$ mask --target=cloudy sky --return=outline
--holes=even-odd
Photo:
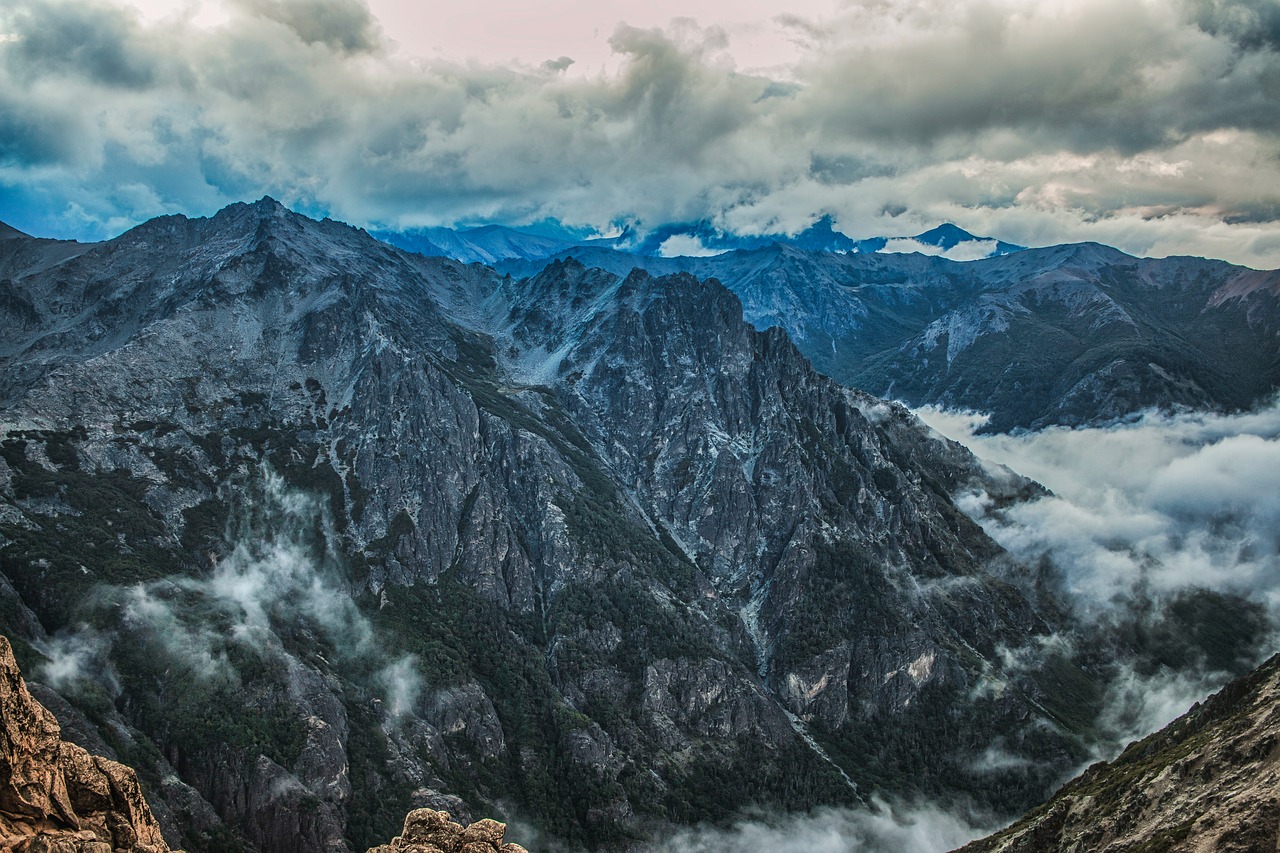
[[[705,219],[738,233],[795,232],[826,213],[851,237],[909,235],[948,220],[977,233],[1031,245],[1095,239],[1137,254],[1201,254],[1266,268],[1280,267],[1280,1],[1268,0],[661,0],[638,7],[590,0],[469,4],[367,0],[7,0],[0,4],[0,219],[34,234],[96,240],[161,213],[209,214],[228,202],[272,195],[298,209],[372,227],[499,221],[517,225],[551,218],[606,234],[621,225]]]

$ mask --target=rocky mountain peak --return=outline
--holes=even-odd
[[[988,238],[980,238],[951,223],[944,223],[936,227],[920,234],[913,238],[920,242],[938,246],[944,249],[949,249],[960,243]]]
[[[9,225],[0,221],[0,240],[4,240],[22,238],[30,239],[28,235]]]
[[[384,246],[359,229],[329,219],[315,220],[290,210],[271,197],[265,196],[256,202],[231,204],[209,217],[190,218],[179,214],[157,217],[139,225],[115,239],[101,245],[115,252],[147,252],[160,245],[180,252],[197,250],[200,258],[225,259],[251,252],[321,256],[336,253],[351,255],[353,244],[361,244],[361,250]]]

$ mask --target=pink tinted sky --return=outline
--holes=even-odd
[[[677,18],[691,19],[701,26],[716,26],[724,29],[730,54],[742,69],[774,68],[792,62],[801,54],[794,40],[795,32],[777,23],[782,14],[811,18],[829,17],[850,4],[834,0],[736,0],[651,0],[642,4],[600,2],[596,0],[547,0],[537,3],[526,0],[486,0],[482,6],[466,2],[419,2],[415,0],[367,0],[367,5],[401,55],[494,63],[519,62],[534,65],[566,55],[576,61],[572,73],[587,73],[613,67],[614,59],[608,38],[621,23],[644,28],[669,26]],[[225,0],[187,0],[179,5],[169,0],[116,0],[141,10],[150,19],[177,14],[217,22],[224,17]]]
[[[717,25],[724,27],[730,40],[730,48],[738,62],[749,67],[777,65],[796,56],[783,30],[772,21],[782,11],[810,14],[826,14],[834,10],[835,2],[812,0],[783,4],[775,0],[741,0],[732,3],[715,0],[654,0],[641,4],[615,4],[576,0],[559,0],[537,4],[515,0],[498,0],[485,3],[485,15],[477,15],[474,7],[467,3],[427,4],[397,0],[374,0],[369,4],[390,37],[401,44],[403,50],[418,54],[503,61],[514,58],[532,63],[568,55],[585,71],[607,65],[611,53],[607,40],[620,21],[638,27],[664,26],[679,16],[694,19],[702,26]]]

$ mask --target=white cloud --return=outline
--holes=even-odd
[[[711,249],[704,246],[700,238],[694,235],[674,235],[663,241],[658,250],[658,255],[665,258],[676,257],[707,257],[722,254],[728,250],[721,250]]]
[[[873,799],[871,806],[842,809],[822,809],[808,815],[773,816],[741,821],[730,827],[699,828],[682,832],[651,848],[652,853],[715,853],[732,850],[768,851],[776,853],[934,853],[955,848],[994,829],[973,823],[970,818],[932,804],[904,805]]]
[[[935,429],[967,445],[982,458],[1033,477],[1055,492],[1049,497],[999,510],[982,494],[964,495],[958,505],[1028,566],[1048,560],[1062,580],[1067,601],[1096,635],[1108,635],[1134,620],[1159,620],[1167,607],[1205,590],[1231,597],[1224,610],[1243,625],[1256,617],[1244,610],[1260,607],[1270,622],[1270,634],[1253,654],[1274,652],[1280,633],[1280,418],[1280,403],[1243,415],[1149,413],[1136,422],[1101,428],[1055,428],[1019,435],[978,435],[985,416],[926,408],[916,412]],[[1167,723],[1223,683],[1228,676],[1209,661],[1187,661],[1179,668],[1145,666],[1122,657],[1115,661],[1103,726],[1112,736],[1101,748],[1100,756]]]
[[[932,256],[939,256],[944,253],[941,247],[923,243],[913,238],[892,238],[878,251],[885,254],[916,253]]]
[[[997,252],[997,240],[973,240],[959,243],[942,253],[943,258],[956,261],[965,261],[978,260],[990,257]]]
[[[913,238],[892,238],[878,251],[883,254],[918,253],[930,256],[938,256],[957,261],[970,261],[991,257],[997,250],[997,240],[975,240],[963,241],[948,249],[921,242]]]
[[[1222,686],[1222,674],[1191,670],[1180,672],[1161,670],[1151,674],[1142,675],[1123,662],[1109,686],[1109,696],[1098,726],[1110,736],[1096,745],[1094,760],[1111,760],[1126,745],[1162,728],[1189,710],[1191,706]]]
[[[854,237],[899,233],[947,222],[1028,245],[1092,238],[1138,254],[1199,253],[1262,266],[1280,266],[1280,107],[1266,94],[1280,62],[1263,25],[1175,0],[948,4],[917,0],[792,13],[780,19],[801,54],[788,68],[746,73],[735,57],[749,31],[681,20],[663,29],[620,26],[594,36],[613,51],[609,65],[570,74],[541,62],[571,52],[563,48],[530,63],[485,64],[434,53],[427,59],[392,50],[387,33],[358,0],[248,0],[196,3],[192,14],[137,17],[110,5],[31,0],[0,11],[0,104],[0,216],[29,231],[103,235],[157,212],[208,213],[229,201],[270,193],[291,204],[360,224],[413,225],[489,218],[518,224],[548,215],[603,230],[618,222],[657,223],[705,219],[743,233],[796,232],[827,211]]]
[[[335,554],[317,546],[317,520],[324,533],[320,539],[327,548],[337,541],[325,505],[315,496],[288,488],[281,476],[264,465],[260,481],[245,490],[245,502],[235,525],[233,547],[207,577],[176,576],[131,586],[102,585],[94,592],[96,603],[119,615],[124,634],[160,651],[198,677],[236,680],[238,676],[226,653],[233,642],[260,655],[287,655],[280,636],[302,627],[331,644],[340,654],[353,657],[367,656],[373,649],[373,629],[342,582]],[[53,639],[41,650],[49,659],[41,674],[57,689],[83,678],[114,681],[108,661],[113,636],[83,625]],[[394,706],[414,702],[413,658],[402,658],[378,674]]]
[[[108,660],[111,638],[86,625],[81,625],[74,633],[52,637],[37,646],[46,659],[35,675],[54,689],[74,695],[87,683],[99,686],[113,696],[120,692],[119,681]]]
[[[405,655],[393,661],[378,672],[377,680],[386,691],[386,699],[388,710],[396,718],[415,712],[423,689],[423,683],[419,670],[419,661],[415,655]]]
[[[1280,609],[1280,485],[1280,405],[1265,410],[1243,416],[1148,414],[1136,423],[1085,429],[1054,428],[1016,436],[974,434],[982,419],[928,408],[917,412],[934,428],[963,442],[985,459],[1005,465],[1047,485],[1055,496],[990,514],[971,497],[966,504],[1000,543],[1029,562],[1047,553],[1066,574],[1069,588],[1088,607],[1102,607],[1140,585],[1164,592],[1194,586],[1247,595]]]

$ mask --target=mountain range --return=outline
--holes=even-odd
[[[444,227],[409,229],[400,231],[374,230],[372,235],[402,249],[427,255],[448,257],[468,263],[495,264],[504,261],[534,261],[546,259],[568,250],[584,248],[609,249],[636,256],[653,258],[678,256],[684,248],[703,255],[765,248],[776,245],[811,251],[840,253],[917,252],[973,259],[1012,253],[1024,247],[985,237],[976,237],[949,222],[909,238],[875,237],[855,240],[836,230],[832,218],[827,215],[797,234],[770,234],[746,236],[724,232],[707,222],[663,225],[641,233],[632,227],[625,228],[615,237],[572,238],[564,228],[560,237],[497,225],[487,225],[461,230]]]
[[[637,266],[657,274],[687,273],[719,281],[742,300],[745,317],[758,328],[781,326],[816,368],[845,384],[908,403],[967,409],[989,414],[988,430],[1005,431],[1104,423],[1131,418],[1148,409],[1241,411],[1265,402],[1280,389],[1280,271],[1258,271],[1202,258],[1142,259],[1096,244],[1071,244],[964,262],[916,254],[843,254],[807,251],[781,245],[705,258],[644,258],[601,249],[571,249],[556,255],[624,275]],[[514,276],[530,275],[546,262],[511,260],[497,267]]]
[[[748,807],[795,811],[886,796],[961,799],[979,813],[1013,815],[1039,802],[1098,745],[1105,692],[1119,665],[1149,651],[1136,636],[1089,635],[1057,594],[1051,566],[1020,565],[955,504],[957,493],[982,490],[997,507],[1040,498],[1045,489],[934,434],[902,406],[836,382],[837,369],[804,354],[812,336],[751,318],[763,299],[816,300],[803,323],[851,322],[847,342],[896,317],[895,334],[993,287],[989,328],[1025,322],[1041,304],[1088,307],[1068,321],[1086,342],[1100,293],[1121,310],[1168,286],[1173,317],[1194,314],[1202,290],[1240,336],[1275,328],[1273,278],[1203,261],[1147,266],[1100,246],[1028,251],[962,265],[921,255],[831,254],[775,245],[707,259],[652,259],[652,272],[606,247],[538,263],[530,276],[402,250],[340,223],[307,219],[266,198],[204,219],[163,216],[99,245],[42,240],[6,230],[0,246],[0,626],[70,737],[92,752],[136,766],[164,836],[186,850],[359,851],[396,835],[410,808],[520,816],[551,845],[619,850],[679,825],[726,820]],[[1243,669],[1256,654],[1261,628],[1241,618],[1227,631],[1198,631],[1232,603],[1204,592],[1209,605],[1148,614],[1196,656],[1203,635],[1229,668]],[[958,330],[920,345],[938,358],[962,337]],[[867,310],[827,314],[835,300]],[[716,262],[740,276],[705,276]]]
[[[780,325],[817,369],[852,387],[908,403],[974,410],[989,415],[988,431],[1006,431],[1105,423],[1132,418],[1149,409],[1239,411],[1266,401],[1280,389],[1280,271],[1263,272],[1200,258],[1143,259],[1094,243],[1031,249],[972,235],[948,223],[911,238],[850,240],[824,218],[799,235],[750,238],[722,236],[708,225],[662,227],[637,240],[629,235],[577,244],[500,227],[375,235],[406,250],[488,264],[517,277],[532,276],[549,262],[568,258],[624,276],[637,267],[659,276],[683,272],[720,281],[742,300],[745,318],[759,329]],[[666,257],[660,248],[675,236],[717,249],[712,256]]]

